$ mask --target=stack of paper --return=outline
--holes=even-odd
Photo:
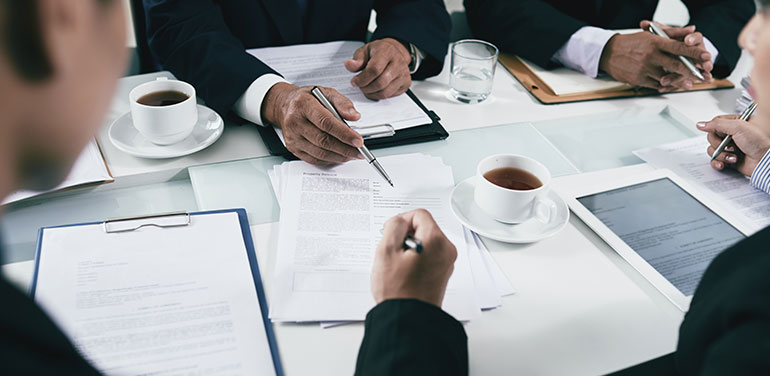
[[[8,196],[2,203],[3,205],[18,201],[53,191],[90,184],[113,181],[113,179],[107,167],[96,140],[92,140],[81,153],[66,179],[58,186],[52,190],[48,191],[19,191]]]
[[[741,97],[737,99],[736,104],[736,113],[742,113],[750,105],[753,100],[753,98],[750,92],[751,82],[750,77],[744,77],[741,81],[741,85],[743,89],[741,95]]]
[[[638,150],[634,152],[638,157],[657,168],[665,168],[670,170],[701,189],[705,193],[721,204],[735,216],[756,232],[770,224],[770,195],[753,187],[748,178],[733,170],[719,171],[714,170],[710,165],[707,150],[708,144],[705,135],[652,148]]]
[[[367,99],[359,88],[351,85],[351,80],[357,74],[347,71],[344,65],[345,61],[352,58],[356,50],[364,45],[364,42],[348,41],[337,41],[325,43],[251,49],[247,51],[278,72],[289,82],[298,86],[319,86],[333,88],[351,100],[362,118],[358,121],[348,123],[354,127],[366,127],[385,124],[390,124],[395,130],[399,130],[432,123],[431,118],[406,94],[378,101]],[[278,135],[283,140],[281,129],[275,128]]]
[[[419,154],[378,158],[393,180],[395,187],[389,187],[366,161],[354,161],[331,168],[320,168],[301,162],[287,162],[268,172],[281,207],[280,231],[272,294],[270,319],[280,322],[316,322],[362,321],[375,304],[370,287],[370,271],[383,226],[390,217],[417,208],[424,208],[431,212],[444,233],[457,248],[458,255],[443,304],[445,310],[459,320],[470,320],[478,317],[482,309],[498,307],[501,303],[500,297],[515,292],[482,242],[455,219],[450,209],[450,194],[454,185],[452,170],[438,158]]]

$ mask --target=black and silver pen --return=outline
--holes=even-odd
[[[391,179],[377,160],[375,156],[371,153],[365,145],[363,145],[356,149],[363,155],[367,162],[374,167],[377,172],[388,182],[390,186],[393,186]],[[322,92],[320,88],[316,86],[311,91],[311,92],[319,102],[331,112],[336,118],[347,126],[350,127],[346,121],[342,118],[333,105],[325,96]]]
[[[403,248],[406,250],[410,249],[414,249],[417,253],[421,253],[423,249],[423,245],[422,242],[416,239],[412,236],[407,236],[404,241]]]
[[[713,153],[711,157],[711,161],[714,161],[724,150],[727,145],[732,141],[732,135],[727,135]],[[748,107],[740,114],[739,120],[746,121],[752,116],[755,111],[757,107],[756,102],[752,101]]]
[[[687,69],[696,77],[700,80],[706,82],[705,78],[692,61],[688,58],[684,56],[678,56],[678,58]],[[665,38],[670,39],[666,32],[654,22],[650,22],[650,31],[654,34]]]

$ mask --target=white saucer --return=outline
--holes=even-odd
[[[151,142],[138,132],[133,125],[130,111],[122,115],[111,124],[108,133],[110,139],[114,146],[122,151],[132,155],[145,158],[158,159],[180,157],[197,152],[209,146],[219,139],[224,129],[224,123],[221,117],[214,111],[203,105],[197,105],[198,111],[198,120],[192,133],[185,139],[175,144],[162,146]]]
[[[568,206],[560,196],[551,190],[548,194],[548,198],[556,204],[556,213],[551,219],[549,223],[544,223],[534,218],[522,223],[513,225],[498,222],[482,211],[474,201],[474,190],[476,177],[471,177],[461,182],[454,188],[451,198],[451,208],[458,220],[471,230],[481,236],[507,243],[533,243],[550,237],[562,230],[567,223],[570,215]]]

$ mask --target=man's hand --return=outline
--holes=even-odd
[[[761,127],[753,123],[754,116],[748,122],[739,120],[737,115],[717,116],[713,121],[696,124],[700,130],[708,133],[707,137],[710,145],[706,151],[710,157],[727,134],[732,135],[733,141],[711,164],[714,169],[721,170],[728,168],[734,169],[746,176],[751,176],[759,162],[770,149],[770,136]]]
[[[356,50],[352,59],[345,62],[346,69],[351,72],[360,72],[351,81],[352,85],[360,88],[363,93],[367,98],[375,100],[390,98],[402,94],[408,90],[411,85],[411,76],[409,70],[411,59],[410,53],[403,44],[393,38],[385,38],[381,40],[373,41]]]
[[[711,81],[713,66],[711,59],[711,55],[705,47],[703,35],[695,31],[695,25],[682,28],[671,27],[660,25],[663,29],[672,39],[667,39],[645,31],[639,33],[613,36],[604,48],[600,62],[600,68],[617,80],[639,86],[656,89],[662,92],[673,91],[679,89],[690,89],[694,83],[700,81],[679,61],[677,56],[684,56],[690,58],[696,66],[700,69],[707,81]],[[649,28],[649,21],[643,21],[640,26],[645,30]]]
[[[352,159],[361,158],[360,154],[356,148],[363,145],[363,140],[360,135],[341,122],[310,93],[311,87],[299,87],[286,83],[278,83],[271,88],[265,96],[262,111],[266,120],[282,129],[287,149],[297,157],[309,163],[320,165],[327,165],[346,162]],[[324,94],[334,106],[344,119],[354,121],[359,119],[360,115],[355,109],[351,101],[335,90],[328,88],[321,88]]]
[[[378,304],[388,299],[417,299],[441,307],[447,284],[452,273],[457,255],[456,249],[439,228],[430,214],[424,210],[417,210],[393,217],[385,225],[385,231],[376,253],[372,274],[372,289],[375,300]],[[402,248],[406,235],[412,235],[422,241],[423,247],[422,253]]]

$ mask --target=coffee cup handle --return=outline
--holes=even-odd
[[[555,202],[549,199],[545,198],[537,198],[534,203],[533,208],[534,217],[539,221],[545,224],[549,223],[556,215],[557,207]]]

